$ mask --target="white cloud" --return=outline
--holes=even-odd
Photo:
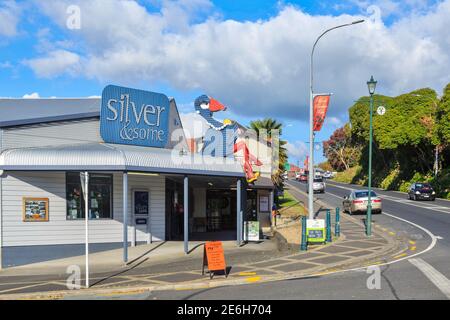
[[[304,158],[309,152],[308,147],[306,143],[302,141],[297,141],[293,142],[289,142],[286,144],[286,148],[288,153],[289,158],[294,158],[298,160],[300,160]]]
[[[341,127],[345,124],[344,123],[340,118],[336,117],[326,117],[324,124],[324,126],[330,126],[336,129]]]
[[[39,99],[40,97],[39,93],[33,92],[35,93],[28,94],[26,94],[21,98],[26,99]]]
[[[0,6],[0,37],[4,36],[5,37],[12,37],[18,34],[17,28],[21,11],[19,6],[17,5],[15,1],[11,0],[3,0]]]
[[[79,73],[80,67],[80,58],[78,54],[65,50],[56,50],[49,52],[46,56],[34,59],[24,61],[25,64],[31,67],[36,74],[40,77],[45,78],[52,78],[59,75],[64,73],[74,75]]]
[[[230,111],[241,116],[280,116],[306,119],[308,111],[309,56],[312,44],[321,31],[337,24],[349,22],[363,17],[344,14],[337,16],[311,16],[292,6],[280,7],[279,13],[271,19],[252,22],[242,22],[220,19],[211,12],[199,21],[195,15],[200,9],[213,10],[208,0],[184,1],[162,1],[160,12],[150,12],[134,1],[63,0],[59,1],[36,1],[37,5],[65,31],[65,10],[69,4],[78,3],[81,8],[82,20],[81,30],[66,32],[67,37],[79,40],[80,53],[76,54],[65,49],[53,49],[43,56],[28,61],[28,65],[41,77],[53,77],[64,73],[75,74],[105,82],[136,83],[144,81],[168,83],[177,90],[201,90],[230,106]],[[329,113],[330,117],[344,117],[348,108],[358,96],[367,95],[366,82],[372,73],[379,82],[377,92],[393,95],[425,86],[441,90],[450,80],[450,41],[447,35],[450,28],[450,0],[445,1],[423,14],[411,13],[397,19],[395,23],[388,25],[379,20],[369,19],[366,23],[334,31],[319,42],[315,57],[315,91],[320,92],[333,92]],[[396,1],[383,1],[385,10],[397,11]]]

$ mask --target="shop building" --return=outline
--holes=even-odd
[[[188,253],[188,240],[234,239],[240,244],[243,240],[243,225],[250,211],[266,225],[273,199],[270,182],[265,186],[261,178],[262,189],[247,184],[242,166],[238,159],[223,161],[202,154],[190,152],[175,101],[159,94],[132,89],[110,86],[104,89],[102,98],[82,99],[0,99],[0,257],[3,267],[15,264],[14,259],[27,263],[64,256],[85,243],[85,202],[80,174],[88,172],[89,243],[100,246],[110,244],[123,245],[125,261],[128,246],[155,241],[183,240]],[[62,256],[52,256],[50,252],[61,252]],[[31,253],[37,257],[27,259]]]

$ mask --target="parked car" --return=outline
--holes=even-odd
[[[351,215],[355,213],[366,213],[368,205],[368,197],[369,193],[368,190],[354,190],[347,196],[345,196],[342,205],[344,212],[348,212]],[[382,213],[382,201],[380,197],[372,190],[371,193],[372,213]]]
[[[408,196],[410,200],[429,200],[434,201],[436,197],[436,194],[432,187],[429,183],[420,183],[416,182],[411,185],[408,192]]]
[[[322,178],[315,178],[313,181],[313,192],[316,193],[316,192],[321,193],[325,193],[325,183]],[[309,183],[308,181],[307,189],[307,193],[309,193]]]

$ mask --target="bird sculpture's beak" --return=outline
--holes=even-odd
[[[226,110],[226,107],[218,101],[212,98],[210,98],[209,109],[211,112],[224,111]]]

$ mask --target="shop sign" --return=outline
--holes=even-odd
[[[326,236],[325,221],[324,219],[307,219],[307,224],[306,229],[308,242],[311,243],[324,243],[326,242],[325,237]]]
[[[168,128],[170,105],[169,99],[164,94],[110,85],[103,90],[100,120],[100,131],[102,139],[108,143],[135,145],[151,147],[165,147],[167,143],[169,135]]]

